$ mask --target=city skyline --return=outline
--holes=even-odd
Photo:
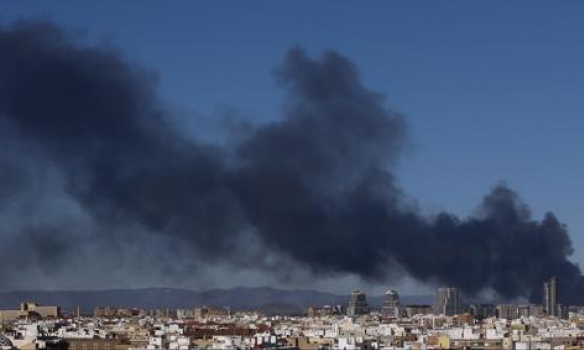
[[[250,350],[255,349],[317,350],[332,349],[344,350],[401,348],[426,350],[433,349],[519,349],[580,349],[584,347],[580,323],[584,314],[584,307],[573,305],[560,307],[556,299],[556,277],[543,284],[543,304],[488,304],[477,302],[466,303],[456,287],[441,287],[436,290],[436,300],[434,306],[422,304],[402,304],[398,292],[389,289],[374,306],[369,304],[366,294],[357,289],[344,301],[332,300],[331,304],[308,302],[301,305],[305,310],[282,309],[282,303],[270,304],[271,308],[244,307],[221,304],[216,298],[211,305],[191,301],[181,307],[170,307],[159,304],[147,306],[135,304],[135,299],[124,306],[96,306],[89,311],[78,304],[67,309],[39,304],[35,301],[20,302],[20,309],[0,309],[0,322],[4,329],[0,337],[0,348],[72,350],[92,348],[98,350],[171,349],[175,350],[208,349]],[[269,300],[282,302],[288,298],[280,296]]]
[[[255,163],[254,170],[265,168],[270,144],[295,160],[282,143],[269,143],[293,129],[248,142],[246,148],[231,147],[251,138],[247,135],[291,116],[286,108],[302,99],[310,87],[297,87],[302,69],[324,72],[338,63],[343,71],[355,68],[357,78],[349,77],[350,95],[360,107],[369,102],[368,92],[387,97],[365,111],[387,110],[388,124],[376,124],[392,135],[344,145],[357,152],[346,163],[328,163],[342,172],[300,172],[311,178],[310,189],[324,196],[353,187],[360,166],[388,167],[403,206],[416,215],[416,225],[425,225],[442,211],[454,216],[452,232],[471,231],[469,218],[503,195],[511,197],[526,228],[537,222],[537,233],[552,226],[564,240],[564,224],[573,243],[554,243],[561,257],[552,254],[550,267],[566,272],[563,280],[580,276],[575,265],[584,263],[584,223],[579,215],[583,193],[579,150],[584,146],[578,132],[582,123],[583,72],[579,65],[584,53],[577,43],[584,6],[571,1],[563,10],[544,2],[530,3],[530,11],[524,11],[526,4],[500,4],[492,6],[382,5],[383,11],[344,3],[332,9],[336,16],[323,20],[329,8],[317,6],[309,10],[286,3],[281,10],[264,2],[257,10],[239,4],[226,11],[207,4],[161,7],[150,4],[136,11],[136,4],[91,4],[92,12],[76,4],[3,3],[1,20],[5,39],[18,19],[53,25],[74,38],[63,41],[73,53],[71,62],[82,60],[77,49],[84,47],[110,53],[125,78],[147,90],[138,92],[139,99],[156,100],[154,109],[173,121],[152,144],[139,129],[136,145],[159,155],[160,161],[184,177],[194,175],[181,164],[192,161],[162,140],[175,138],[175,127],[192,139],[226,148],[229,161]],[[68,161],[72,148],[86,152],[78,139],[66,141],[66,129],[54,129],[61,139],[59,144],[31,123],[23,126],[38,143],[26,149],[20,139],[4,145],[8,151],[0,164],[17,175],[4,171],[8,182],[33,169],[43,171],[23,185],[38,201],[16,196],[4,210],[5,240],[15,244],[4,255],[16,260],[31,278],[23,280],[4,273],[7,289],[88,289],[172,286],[193,288],[273,285],[290,289],[305,288],[347,293],[358,287],[379,294],[389,286],[407,294],[427,294],[440,285],[458,282],[473,293],[492,293],[492,289],[521,298],[531,297],[520,291],[527,286],[538,295],[549,273],[526,278],[525,285],[502,287],[509,277],[476,259],[471,266],[492,274],[493,281],[471,280],[474,274],[464,271],[465,281],[458,281],[450,266],[436,271],[418,266],[416,260],[400,256],[397,247],[386,254],[402,264],[385,263],[385,253],[361,267],[362,260],[379,252],[372,248],[361,256],[346,247],[360,243],[359,238],[337,246],[339,259],[321,259],[319,236],[297,229],[286,234],[302,236],[305,246],[270,232],[285,230],[280,221],[269,220],[254,208],[281,204],[269,198],[251,202],[245,186],[268,177],[238,176],[236,195],[248,222],[237,230],[265,233],[257,236],[218,240],[232,229],[207,218],[233,204],[223,192],[205,204],[217,209],[197,213],[197,220],[213,228],[208,235],[185,239],[181,232],[167,236],[156,233],[172,223],[187,231],[203,227],[183,220],[191,214],[172,215],[186,207],[194,212],[200,208],[165,184],[158,191],[177,194],[178,202],[166,201],[162,207],[139,205],[154,198],[148,189],[137,199],[102,178],[99,197],[84,198],[91,183],[80,175],[107,159],[99,159],[89,168]],[[34,225],[45,227],[22,240],[15,239],[12,230],[31,230]],[[41,251],[37,265],[28,263],[38,258],[19,254],[22,245]],[[112,231],[108,238],[122,237],[123,245],[97,239],[97,231]],[[152,172],[152,178],[124,183],[152,188],[155,176],[169,176]],[[37,160],[38,149],[57,149],[53,155]],[[62,221],[72,232],[53,242],[50,237],[59,237]],[[228,210],[228,218],[238,226],[241,212]],[[128,165],[141,155],[130,150],[123,161]],[[208,169],[232,165],[224,161],[207,163]],[[341,221],[321,231],[336,230],[349,224]],[[109,206],[108,190],[118,196],[114,206]],[[107,216],[107,226],[87,224]],[[304,24],[284,19],[291,12],[293,18],[306,18]],[[124,17],[135,10],[135,22],[126,23]],[[448,249],[456,239],[444,246],[428,245],[429,249]],[[432,222],[422,232],[440,231]],[[181,185],[193,191],[201,190],[185,181]],[[78,258],[88,262],[78,265],[68,263]],[[119,248],[109,256],[108,244]],[[11,106],[2,111],[8,115],[17,108]],[[325,154],[335,147],[316,148]],[[133,234],[137,230],[149,231],[145,236]],[[548,210],[558,217],[547,221]],[[233,265],[230,256],[243,257]],[[160,10],[175,21],[158,16]],[[335,200],[329,208],[346,204]],[[280,194],[289,198],[301,191]],[[118,152],[124,143],[111,146]],[[389,238],[383,245],[398,244]],[[12,154],[26,155],[14,161]],[[112,78],[117,85],[127,80]],[[310,105],[302,101],[299,110]],[[252,197],[261,191],[254,187]]]

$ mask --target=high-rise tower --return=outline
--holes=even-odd
[[[381,311],[383,315],[392,316],[399,316],[399,295],[396,291],[392,290],[388,290],[384,296],[383,303]]]
[[[443,287],[438,289],[437,300],[434,313],[438,314],[451,315],[455,315],[460,314],[462,305],[461,297],[459,289],[454,287]]]
[[[543,305],[545,314],[549,316],[558,316],[557,297],[557,283],[555,275],[549,281],[544,283],[543,290]]]
[[[356,290],[352,293],[348,308],[346,313],[350,316],[354,316],[368,314],[370,310],[367,302],[365,293],[358,290]]]

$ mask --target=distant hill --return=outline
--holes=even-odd
[[[35,301],[42,305],[56,305],[68,310],[74,310],[79,304],[84,312],[91,312],[96,307],[112,306],[123,307],[133,307],[146,309],[165,308],[191,308],[199,306],[224,307],[228,306],[233,310],[256,310],[268,313],[299,314],[306,312],[306,308],[311,305],[340,304],[347,305],[350,296],[309,290],[288,290],[265,287],[249,288],[238,287],[230,289],[214,289],[203,291],[169,288],[123,289],[116,289],[89,291],[22,291],[0,292],[0,309],[11,309],[18,308],[21,301]],[[401,296],[402,304],[430,304],[435,299],[431,296]],[[368,298],[372,307],[380,307],[382,300],[382,296],[373,296]]]

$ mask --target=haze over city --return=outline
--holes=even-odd
[[[456,285],[469,295],[540,301],[542,284],[554,275],[569,286],[562,290],[574,303],[582,303],[583,287],[579,266],[584,260],[582,208],[583,91],[582,4],[568,1],[562,8],[548,2],[476,4],[417,2],[308,4],[294,3],[235,3],[223,8],[210,3],[46,3],[27,1],[1,4],[0,55],[1,194],[0,207],[3,264],[0,268],[3,290],[88,290],[114,288],[171,287],[198,289],[264,286],[348,293],[358,287],[379,295],[390,286],[410,295],[432,294],[441,285]]]

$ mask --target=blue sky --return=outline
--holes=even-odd
[[[386,95],[388,105],[404,114],[411,124],[413,150],[403,160],[399,170],[400,180],[406,191],[429,213],[445,208],[460,215],[470,215],[483,196],[496,183],[503,180],[520,192],[538,219],[547,211],[552,211],[569,227],[576,252],[573,259],[584,266],[584,221],[581,211],[584,206],[584,120],[584,2],[494,1],[483,2],[433,1],[310,2],[306,1],[219,2],[57,1],[15,1],[0,3],[0,20],[7,22],[20,18],[46,18],[74,29],[86,30],[90,40],[110,42],[121,49],[127,57],[158,72],[161,93],[174,107],[207,115],[224,106],[235,106],[242,114],[258,120],[269,120],[279,115],[283,96],[273,81],[272,73],[290,47],[300,44],[313,56],[329,48],[354,59],[367,86]]]

